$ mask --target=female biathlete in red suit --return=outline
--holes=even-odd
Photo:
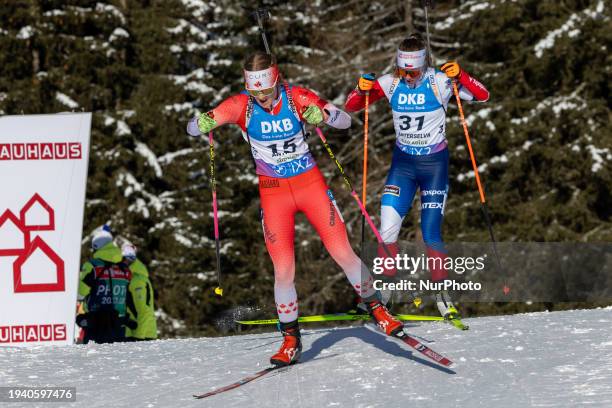
[[[308,89],[290,85],[282,81],[273,55],[257,52],[246,59],[244,66],[246,91],[228,98],[210,112],[201,114],[190,121],[187,128],[189,134],[195,136],[207,133],[218,126],[230,123],[236,124],[241,128],[244,138],[250,145],[259,180],[264,238],[274,266],[275,282],[274,291],[277,310],[284,341],[279,350],[271,359],[273,365],[287,365],[297,361],[301,353],[300,333],[298,323],[298,300],[294,283],[295,269],[294,246],[294,217],[297,212],[303,212],[314,227],[332,257],[344,271],[348,279],[379,325],[388,334],[394,334],[402,329],[402,324],[390,315],[385,306],[381,304],[373,287],[373,278],[366,267],[350,246],[344,223],[333,196],[315,162],[305,140],[304,121],[315,126],[324,123],[335,128],[344,129],[350,127],[351,117]]]

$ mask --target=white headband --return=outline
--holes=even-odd
[[[278,67],[274,65],[264,70],[254,71],[250,71],[244,70],[245,85],[247,90],[258,90],[267,89],[271,88],[275,86],[278,78]]]
[[[422,67],[426,65],[426,50],[424,49],[416,51],[402,51],[398,49],[397,54],[397,60],[396,60],[398,68],[411,69],[417,69]]]

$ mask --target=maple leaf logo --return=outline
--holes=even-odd
[[[258,81],[253,85],[258,88],[262,86],[262,83],[259,81]]]

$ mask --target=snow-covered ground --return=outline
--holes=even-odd
[[[282,372],[276,372],[234,390],[202,400],[193,400],[192,393],[203,393],[232,382],[267,366],[267,360],[281,342],[278,333],[212,338],[169,340],[138,344],[86,345],[63,347],[40,347],[32,349],[0,348],[0,386],[77,386],[77,402],[60,406],[99,407],[294,407],[496,407],[612,407],[612,308],[603,309],[466,319],[472,328],[465,333],[442,323],[424,323],[408,327],[409,331],[430,347],[456,361],[452,370],[441,368],[399,342],[359,325],[347,328],[306,330],[303,335],[304,347],[302,363]],[[14,408],[20,404],[4,404]],[[21,404],[31,408],[37,404]],[[44,403],[43,407],[59,405]]]

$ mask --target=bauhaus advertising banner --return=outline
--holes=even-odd
[[[23,346],[46,344],[72,344],[73,338],[83,217],[88,160],[91,120],[91,113],[7,116],[0,116],[0,345]]]

